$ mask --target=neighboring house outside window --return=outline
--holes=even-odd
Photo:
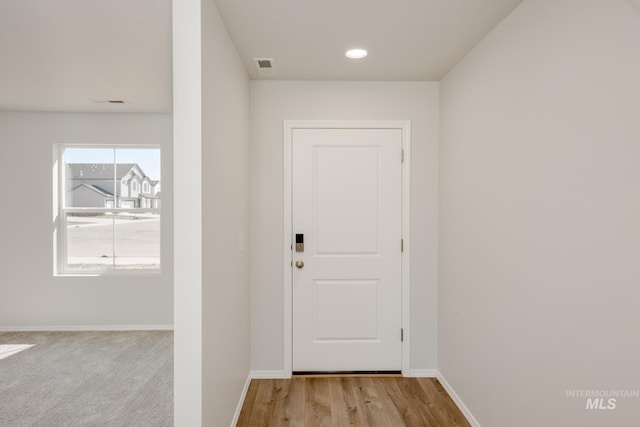
[[[68,207],[113,207],[114,195],[118,200],[118,207],[131,208],[145,207],[142,202],[151,199],[157,200],[151,207],[160,208],[159,189],[155,192],[144,191],[140,194],[138,181],[142,179],[150,181],[150,179],[144,172],[138,164],[115,164],[77,163],[67,163],[68,174],[66,179],[69,183],[66,198]],[[114,188],[118,188],[117,181],[121,183],[118,190],[114,193]]]
[[[58,161],[58,193],[56,198],[58,206],[56,266],[58,274],[68,274],[89,272],[106,272],[120,270],[160,270],[160,149],[156,147],[150,148],[130,147],[87,147],[61,146]],[[147,175],[146,169],[153,174],[153,178]]]

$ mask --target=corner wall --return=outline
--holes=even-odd
[[[586,397],[566,397],[569,390],[638,390],[640,382],[639,310],[640,292],[640,191],[640,118],[640,1],[526,0],[441,81],[439,344],[439,370],[483,426],[635,426],[640,412],[640,398],[618,398],[615,410],[586,409]]]
[[[178,426],[195,427],[202,425],[202,329],[202,177],[201,164],[202,142],[202,83],[201,54],[202,46],[201,23],[201,0],[172,1],[173,80],[174,154],[174,187],[175,193],[174,222],[174,286],[175,290],[174,307],[175,326],[174,341],[174,424]]]
[[[249,139],[250,85],[248,75],[219,15],[214,0],[202,0],[202,219],[202,323],[203,369],[202,374],[203,426],[229,426],[249,373],[250,358],[249,265]]]
[[[175,156],[176,191],[175,258],[176,319],[175,352],[175,424],[181,426],[230,426],[249,373],[249,210],[249,78],[219,16],[214,0],[182,0],[173,3]]]
[[[274,375],[283,371],[283,289],[284,277],[282,252],[284,191],[283,120],[411,120],[411,232],[411,287],[411,360],[411,370],[436,369],[437,315],[437,234],[438,82],[313,82],[291,81],[252,81],[251,102],[251,217],[252,239],[251,263],[252,370]]]
[[[1,112],[0,117],[0,139],[2,151],[0,158],[0,180],[3,190],[0,218],[2,229],[0,252],[2,275],[0,282],[0,329],[70,329],[136,327],[173,327],[173,265],[172,134],[172,116],[168,114],[139,114],[15,113]],[[53,225],[52,221],[53,191],[53,146],[60,143],[81,144],[154,144],[162,147],[162,171],[163,201],[161,228],[162,250],[162,276],[121,277],[53,276]]]

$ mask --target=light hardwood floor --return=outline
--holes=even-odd
[[[378,377],[313,377],[305,378],[262,380],[252,380],[247,394],[237,426],[291,426],[312,427],[319,426],[336,427],[345,426],[379,427],[423,426],[428,427],[471,426],[437,380],[428,378]]]

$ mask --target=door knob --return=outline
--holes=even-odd
[[[297,268],[301,269],[302,268],[304,267],[304,262],[301,260],[297,260],[295,264]]]

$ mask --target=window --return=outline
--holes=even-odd
[[[143,195],[129,194],[124,183],[127,178],[138,175],[150,180],[161,181],[160,149],[156,147],[98,147],[60,146],[57,161],[57,192],[56,245],[56,265],[58,274],[93,273],[140,270],[157,272],[160,268],[160,194],[145,197],[154,197],[154,203],[146,203]]]

